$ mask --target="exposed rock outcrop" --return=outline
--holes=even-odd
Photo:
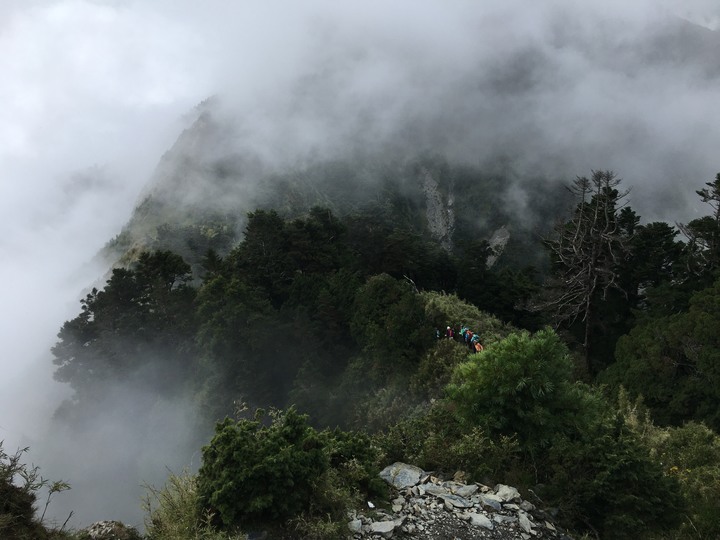
[[[396,496],[388,510],[375,510],[365,513],[353,513],[348,524],[350,538],[357,540],[389,538],[397,538],[467,540],[478,539],[513,540],[547,539],[570,540],[552,521],[549,515],[538,509],[531,503],[522,499],[517,489],[500,483],[493,488],[480,484],[466,484],[456,481],[445,481],[414,466],[401,463],[396,463],[385,468],[379,475],[396,490]]]
[[[429,170],[425,169],[421,170],[421,177],[422,189],[425,195],[426,211],[426,217],[429,230],[433,237],[437,240],[446,251],[450,252],[453,246],[452,237],[455,225],[454,202],[454,195],[452,191],[447,195],[447,199],[445,202],[438,183]]]
[[[487,268],[492,268],[504,250],[506,245],[510,238],[510,233],[506,226],[503,226],[494,231],[488,243],[493,253],[487,258],[486,264]]]
[[[108,520],[96,522],[82,532],[80,538],[90,540],[142,540],[141,534],[135,529],[117,521],[111,521]]]

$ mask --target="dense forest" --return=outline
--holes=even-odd
[[[268,178],[269,196],[248,213],[206,209],[175,223],[157,220],[143,245],[129,227],[109,246],[121,259],[104,284],[85,295],[78,316],[62,325],[53,351],[56,378],[75,391],[56,413],[56,423],[81,424],[117,385],[147,385],[157,396],[190,395],[208,438],[198,472],[172,478],[148,505],[148,538],[230,538],[249,527],[269,527],[291,537],[338,538],[344,525],[345,508],[384,493],[376,472],[389,462],[404,461],[433,471],[465,471],[475,480],[505,482],[533,492],[569,530],[599,538],[714,538],[720,535],[720,417],[717,406],[720,396],[720,178],[695,187],[704,215],[687,223],[646,222],[630,207],[629,188],[612,171],[593,171],[568,185],[544,183],[531,194],[536,215],[521,221],[517,209],[508,208],[503,171],[486,174],[426,157],[410,166],[384,168],[367,196],[360,196],[357,181],[337,182],[353,167],[328,164],[297,175]],[[4,454],[0,489],[12,492],[0,515],[22,515],[5,527],[38,531],[32,483],[17,488],[12,481],[22,466]],[[443,211],[453,210],[453,221],[441,234],[431,226],[428,190],[416,180],[430,174]],[[145,199],[137,214],[158,216],[162,204],[157,196]],[[466,327],[480,337],[483,352],[472,352],[460,333]],[[289,498],[275,470],[291,475],[296,488]],[[510,232],[507,244],[492,242],[492,233],[505,226]]]

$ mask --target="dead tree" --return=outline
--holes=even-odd
[[[591,329],[595,320],[598,303],[605,300],[609,291],[613,289],[623,292],[619,282],[619,267],[626,253],[623,232],[618,222],[618,216],[628,191],[619,192],[617,188],[621,181],[612,171],[592,171],[591,177],[578,177],[569,188],[577,202],[573,216],[569,221],[557,225],[553,236],[544,240],[551,257],[553,272],[544,289],[544,295],[537,307],[548,313],[556,328],[562,325],[570,326],[581,320],[583,324],[583,348],[587,368],[591,371],[589,351]]]

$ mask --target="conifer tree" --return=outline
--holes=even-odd
[[[715,181],[706,183],[706,187],[696,192],[704,203],[708,204],[713,209],[711,214],[691,221],[686,224],[679,224],[678,226],[687,239],[687,255],[686,259],[688,278],[693,279],[701,278],[703,285],[707,286],[712,283],[713,278],[720,267],[720,173],[717,173]]]

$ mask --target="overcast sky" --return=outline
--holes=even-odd
[[[104,272],[89,262],[103,244],[119,232],[160,157],[187,124],[187,113],[204,98],[220,94],[252,140],[272,159],[272,152],[332,151],[364,126],[367,139],[385,140],[420,117],[418,139],[462,160],[502,151],[521,154],[527,168],[560,161],[565,174],[588,174],[590,168],[613,168],[641,192],[641,205],[658,192],[661,202],[645,203],[644,211],[653,218],[661,218],[664,206],[680,208],[691,194],[720,169],[718,160],[720,113],[717,73],[709,77],[699,65],[659,64],[637,70],[639,37],[652,35],[674,15],[714,30],[719,20],[720,4],[709,0],[496,1],[329,1],[241,2],[230,0],[2,0],[0,7],[0,240],[0,434],[7,447],[39,441],[45,421],[66,389],[52,383],[49,349],[62,322],[78,314],[81,290]]]

